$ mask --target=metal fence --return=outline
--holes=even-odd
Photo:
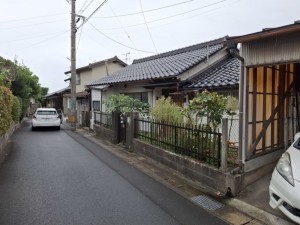
[[[206,126],[197,126],[164,122],[151,119],[135,119],[135,137],[154,145],[158,146],[170,151],[174,152],[178,154],[189,156],[196,159],[216,167],[220,167],[221,139],[221,133],[212,130]]]
[[[112,128],[112,115],[108,113],[102,112],[94,112],[94,124],[97,124],[108,128]]]

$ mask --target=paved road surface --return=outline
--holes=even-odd
[[[30,121],[26,121],[23,126],[12,138],[11,151],[7,159],[0,167],[0,225],[41,225],[45,224],[62,225],[74,224],[87,225],[91,224],[112,225],[117,224],[140,225],[147,224],[151,225],[202,224],[227,224],[206,211],[132,167],[128,164],[80,135],[71,131],[64,127],[60,131],[52,130],[31,131]]]

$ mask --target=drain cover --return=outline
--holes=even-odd
[[[204,208],[211,211],[214,211],[224,206],[220,203],[215,201],[204,195],[198,195],[200,196],[195,196],[191,198],[192,201]]]

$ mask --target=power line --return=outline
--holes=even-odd
[[[146,19],[143,9],[142,4],[142,0],[140,0],[140,6],[142,11],[145,24],[147,28],[147,30],[153,45],[156,52],[157,53],[158,52],[152,36],[146,20]]]
[[[89,0],[86,0],[79,11],[79,13],[83,13],[83,9],[88,1]]]
[[[10,52],[13,52],[14,52],[22,50],[33,47],[34,46],[38,45],[53,39],[66,33],[70,31],[69,30],[67,31],[66,31],[57,35],[51,36],[53,37],[48,38],[36,43],[30,45],[19,49],[16,49]],[[9,52],[5,52],[8,53],[9,53]]]
[[[87,6],[83,9],[83,6],[82,9],[80,11],[82,14],[94,1],[95,0],[91,0]],[[87,2],[88,0],[85,1]]]
[[[136,47],[135,43],[134,43],[126,29],[124,27],[120,20],[119,21],[118,17],[115,17],[115,18],[121,26],[128,39],[129,39],[135,49]],[[115,13],[113,9],[110,4],[108,4],[113,14],[115,15]]]
[[[69,12],[64,12],[66,13],[59,13],[46,15],[42,16],[30,17],[25,18],[17,19],[12,20],[0,21],[0,23],[11,23],[20,21],[29,20],[35,20],[39,18],[50,17],[60,15],[64,15],[68,13]]]
[[[89,19],[103,6],[108,0],[104,0],[90,15],[86,18],[84,20],[80,26],[77,28],[79,28],[85,24],[87,22],[88,22]]]
[[[118,44],[133,50],[140,52],[155,54],[155,52],[148,51],[144,50],[136,49],[138,48],[133,48],[129,46],[115,40],[110,37],[102,32],[98,29],[92,24],[89,22],[88,22],[96,31],[105,37],[114,42]]]
[[[185,1],[177,3],[170,5],[165,6],[153,9],[147,10],[145,10],[144,13],[152,12],[155,11],[168,8],[176,6],[187,3],[194,1],[195,0],[187,0],[189,1]],[[142,14],[143,12],[134,12],[136,13],[123,14],[114,16],[94,17],[95,18],[101,18],[105,19],[107,18],[122,17],[134,15]]]
[[[191,10],[180,13],[165,17],[154,20],[148,21],[147,20],[148,24],[151,23],[159,22],[160,21],[165,20],[176,17],[190,13],[201,9],[206,8],[210,6],[218,4],[222,2],[229,1],[228,0],[224,0],[208,5],[207,5]],[[197,16],[202,15],[209,12],[222,8],[235,3],[242,0],[238,0],[234,2],[211,10],[209,11],[198,14],[191,17],[188,18],[191,18]],[[125,26],[123,27],[125,28],[135,27],[140,26],[145,24],[143,23],[138,23],[140,24],[136,24]],[[114,28],[104,28],[100,30],[116,30],[123,29],[120,27],[116,27]],[[180,20],[177,20],[175,21],[167,24],[170,24],[178,21]],[[95,18],[97,18],[96,16]],[[188,19],[187,17],[186,19]]]
[[[18,39],[14,39],[5,41],[1,41],[0,39],[0,43],[6,43],[15,42],[22,41],[26,40],[33,39],[40,37],[48,36],[53,35],[60,34],[63,32],[56,32],[55,34],[53,33],[43,34],[35,36],[31,36]],[[64,32],[66,32],[65,30]]]
[[[17,29],[22,28],[35,26],[40,25],[55,23],[65,21],[67,21],[67,19],[63,19],[61,20],[57,20],[44,22],[31,24],[25,25],[15,26],[13,27],[9,26],[11,27],[6,27],[0,29],[2,30],[6,30]]]

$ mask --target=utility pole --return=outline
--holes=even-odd
[[[76,104],[76,30],[77,32],[76,23],[76,0],[72,0],[71,3],[71,102],[70,106],[71,108],[69,117],[69,121],[73,130],[76,130],[77,117]]]

